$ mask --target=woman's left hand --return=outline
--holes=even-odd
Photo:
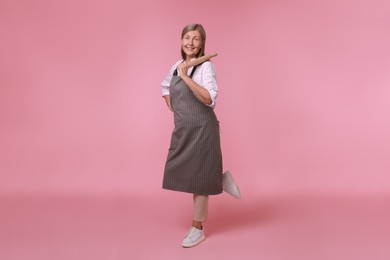
[[[179,74],[181,78],[188,76],[187,74],[188,72],[189,67],[188,66],[186,62],[181,62],[183,63],[179,64],[177,68],[178,68]]]

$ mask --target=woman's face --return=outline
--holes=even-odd
[[[203,41],[201,37],[201,34],[196,30],[195,30],[187,32],[183,37],[182,40],[182,48],[188,59],[189,58],[195,58],[203,46]]]

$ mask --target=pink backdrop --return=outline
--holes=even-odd
[[[189,6],[181,1],[91,1],[0,1],[1,58],[0,69],[0,192],[110,192],[119,193],[156,191],[160,189],[163,168],[173,124],[172,116],[161,99],[159,85],[169,68],[179,57],[179,35],[183,26],[190,22],[201,22],[208,33],[206,50],[220,53],[215,59],[220,91],[216,111],[221,122],[224,168],[232,170],[244,193],[320,190],[326,192],[380,192],[390,189],[390,134],[390,3],[384,0],[250,1],[197,1]]]
[[[390,187],[390,2],[386,0],[291,0],[195,1],[163,0],[138,1],[118,0],[0,0],[0,259],[14,260],[127,259],[218,259],[381,260],[390,259],[389,191]],[[208,34],[206,51],[217,51],[220,55],[213,60],[217,70],[220,93],[215,110],[221,122],[224,168],[231,170],[240,186],[244,198],[236,200],[226,195],[216,196],[211,199],[209,219],[206,224],[206,242],[191,250],[181,249],[180,243],[192,219],[191,196],[161,190],[161,180],[174,120],[160,95],[160,83],[173,63],[179,58],[180,30],[189,22],[202,22]]]

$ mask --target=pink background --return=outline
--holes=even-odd
[[[172,115],[161,98],[159,85],[173,63],[180,58],[179,45],[181,28],[187,23],[198,22],[203,24],[208,34],[206,52],[217,51],[220,55],[212,60],[216,66],[220,92],[217,102],[216,112],[221,122],[224,168],[231,170],[240,186],[243,196],[242,205],[248,208],[247,214],[256,213],[255,198],[277,198],[294,194],[319,194],[323,196],[377,196],[388,199],[390,187],[390,29],[390,3],[386,0],[356,0],[206,1],[185,2],[176,0],[158,1],[94,1],[90,0],[74,1],[13,1],[1,0],[0,5],[0,190],[4,208],[22,212],[26,201],[13,199],[20,196],[84,195],[150,198],[152,203],[158,197],[173,207],[180,196],[161,190],[162,174],[173,124]],[[17,245],[21,240],[16,234],[15,241],[4,238],[0,243]],[[8,259],[17,259],[16,249],[7,255]],[[220,200],[221,205],[231,206],[232,201]],[[7,220],[14,221],[13,214],[2,216]],[[54,255],[41,253],[41,259]]]

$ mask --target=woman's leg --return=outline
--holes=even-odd
[[[198,229],[202,229],[202,223],[206,220],[208,213],[208,206],[209,196],[207,195],[198,195],[194,194],[193,197],[194,215],[193,222],[192,226],[196,227]]]
[[[202,225],[202,223],[206,220],[208,212],[208,196],[206,195],[198,195],[194,194],[193,197],[194,211],[194,215],[192,227],[191,227],[189,232],[182,242],[182,246],[185,247],[192,247],[197,245],[203,241],[205,240],[205,236],[204,231]]]

